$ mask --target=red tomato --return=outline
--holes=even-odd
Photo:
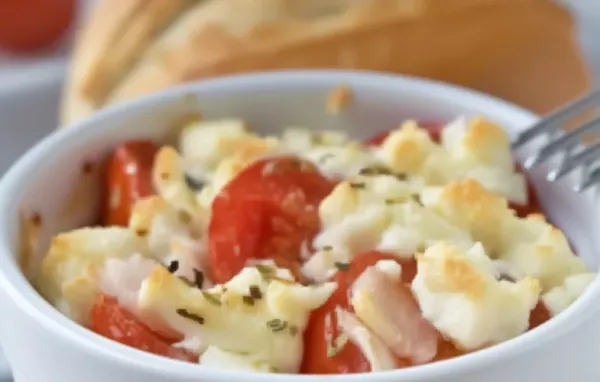
[[[427,123],[420,122],[420,126],[428,130],[430,134],[432,141],[439,142],[441,138],[441,130],[444,125],[442,124],[429,122]],[[366,142],[367,144],[373,146],[378,146],[382,144],[385,139],[386,139],[390,132],[386,131],[378,134],[370,138]]]
[[[349,269],[345,271],[338,271],[335,275],[333,281],[337,282],[338,288],[326,303],[312,313],[304,336],[305,348],[301,372],[308,374],[335,374],[369,372],[371,368],[369,363],[357,346],[349,341],[337,354],[328,357],[327,352],[328,344],[326,338],[336,338],[340,334],[337,328],[337,320],[335,311],[337,307],[353,312],[348,296],[348,292],[354,282],[367,267],[374,265],[380,260],[399,260],[395,256],[374,251],[362,253],[356,256],[349,265]],[[414,259],[402,263],[402,276],[403,282],[410,282],[416,274],[416,261]]]
[[[18,52],[30,51],[40,49],[50,45],[57,41],[68,29],[75,15],[77,0],[0,0],[0,48]]]
[[[530,314],[529,325],[529,329],[532,329],[544,323],[550,319],[550,314],[544,303],[540,300]]]
[[[152,141],[130,141],[118,146],[109,158],[108,162],[105,182],[106,188],[102,221],[104,225],[110,225],[127,226],[133,206],[137,200],[153,194],[152,173],[154,158],[158,148]]]
[[[193,362],[197,362],[198,356],[181,349],[173,347],[171,342],[157,334],[141,323],[130,313],[120,306],[115,298],[110,297],[103,295],[99,295],[94,304],[90,314],[89,329],[105,337],[131,347],[171,358]]]
[[[243,268],[249,259],[274,259],[279,266],[284,266],[294,270],[300,266],[300,250],[303,243],[309,241],[319,229],[318,205],[334,189],[335,183],[321,175],[316,167],[311,163],[291,157],[268,158],[253,163],[234,178],[216,197],[212,205],[212,217],[209,229],[210,260],[213,280],[220,283],[226,282]]]

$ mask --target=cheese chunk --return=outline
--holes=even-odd
[[[595,279],[597,275],[594,273],[583,273],[566,277],[562,285],[554,287],[542,296],[542,299],[546,307],[553,317],[568,308],[572,303],[584,293],[587,288]]]
[[[201,172],[213,171],[220,162],[224,159],[235,153],[241,144],[255,136],[243,121],[235,119],[222,119],[224,120],[202,121],[196,121],[191,123],[184,127],[180,135],[179,147],[183,156],[189,159],[193,159],[193,165],[197,166],[197,174],[201,177]]]
[[[510,144],[508,136],[504,130],[490,121],[480,117],[476,117],[468,120],[462,116],[446,125],[442,131],[442,145],[448,154],[456,176],[453,180],[460,180],[469,178],[477,180],[487,189],[520,204],[527,204],[527,185],[523,175],[515,171]]]
[[[326,302],[336,287],[336,283],[328,283],[317,286],[303,286],[296,283],[288,270],[277,268],[273,265],[259,265],[243,269],[240,273],[224,285],[218,285],[206,290],[201,290],[190,286],[171,274],[163,267],[156,267],[150,276],[143,282],[138,303],[141,308],[162,318],[163,322],[186,338],[197,338],[197,348],[189,350],[202,354],[210,345],[225,351],[247,354],[255,361],[265,364],[280,372],[293,373],[298,371],[302,357],[303,345],[302,334],[307,324],[309,313]]]
[[[349,262],[353,255],[363,251],[375,248],[380,239],[382,233],[390,223],[393,216],[391,209],[384,205],[374,205],[367,208],[363,208],[354,213],[347,216],[338,224],[334,225],[329,228],[322,231],[314,240],[313,245],[317,248],[332,248],[333,253],[336,257],[335,261]]]
[[[196,202],[195,194],[188,186],[185,177],[180,156],[174,148],[167,146],[160,149],[156,156],[153,169],[153,181],[159,195],[164,201],[177,210],[185,212],[191,216],[195,216],[199,207]]]
[[[367,148],[358,143],[354,142],[339,146],[326,146],[316,147],[305,153],[298,153],[304,158],[314,163],[324,175],[333,178],[346,178],[358,175],[361,169],[372,166],[377,165],[379,162]]]
[[[523,219],[518,218],[509,207],[505,199],[490,192],[475,180],[468,179],[463,181],[450,183],[444,187],[423,189],[421,199],[425,205],[457,226],[470,232],[474,240],[482,242],[487,252],[492,256],[502,261],[512,275],[530,276],[539,279],[544,291],[561,284],[566,276],[584,272],[586,268],[582,261],[574,255],[563,233],[546,222],[542,217],[534,215]]]
[[[505,242],[509,240],[509,234],[506,227],[514,221],[514,214],[508,207],[507,200],[487,190],[478,182],[471,179],[457,182],[452,182],[441,188],[425,188],[421,194],[421,200],[426,207],[434,211],[456,226],[469,232],[475,241],[482,242],[487,252],[493,254],[501,252],[505,246]]]
[[[193,280],[195,276],[195,271],[202,271],[206,266],[208,254],[208,247],[206,230],[209,219],[206,210],[199,207],[194,209],[194,215],[170,205],[159,196],[150,196],[137,202],[134,206],[129,224],[131,229],[138,235],[145,237],[148,247],[149,255],[166,266],[177,260],[178,268],[175,274]]]
[[[273,137],[261,137],[249,131],[246,125],[241,120],[218,120],[214,121],[198,122],[185,127],[180,136],[180,148],[185,161],[187,172],[196,179],[209,182],[216,192],[242,169],[254,161],[269,155],[280,154],[286,152],[280,140]]]
[[[293,152],[301,155],[315,148],[332,147],[340,147],[346,144],[349,139],[346,133],[332,130],[316,131],[312,131],[305,128],[297,127],[289,127],[284,130],[281,137],[282,143]]]
[[[84,228],[61,234],[53,238],[47,254],[44,258],[36,282],[39,291],[49,302],[66,315],[78,322],[85,325],[88,319],[90,309],[99,290],[98,283],[98,274],[108,259],[113,258],[125,259],[137,253],[147,255],[148,251],[145,240],[126,228],[110,227],[112,228]]]
[[[391,253],[403,258],[412,258],[415,252],[441,240],[450,241],[466,249],[473,244],[468,231],[451,224],[447,220],[421,205],[416,197],[416,184],[400,180],[391,174],[375,174],[360,177],[356,180],[341,182],[320,205],[319,212],[323,229],[315,238],[313,244],[319,250],[304,266],[304,274],[316,280],[324,280],[331,275],[335,262],[350,262],[355,255],[361,252],[375,249]],[[321,250],[327,248],[326,252]]]
[[[319,216],[324,227],[328,227],[340,222],[349,215],[356,211],[360,208],[371,205],[387,205],[409,201],[413,195],[418,194],[418,187],[416,184],[402,181],[391,174],[388,175],[363,176],[340,182],[334,189],[321,203],[319,207]],[[378,172],[377,167],[366,169]]]
[[[529,276],[515,283],[497,280],[493,264],[486,255],[481,245],[477,244],[467,252],[447,243],[440,243],[430,247],[424,254],[417,256],[418,272],[412,284],[413,292],[418,302],[424,317],[428,320],[445,336],[455,342],[457,346],[465,350],[473,350],[510,339],[526,331],[528,327],[530,311],[536,306],[541,288],[538,281]]]
[[[501,253],[499,257],[522,274],[538,278],[544,291],[548,291],[550,288],[561,285],[568,276],[586,272],[586,267],[582,260],[573,253],[566,238],[562,232],[546,222],[541,216],[531,215],[527,218],[514,221],[510,237],[512,238],[506,250]]]
[[[512,168],[513,162],[509,137],[503,129],[485,118],[479,117],[472,118],[468,120],[464,117],[459,117],[444,127],[441,136],[442,145],[447,151],[451,153],[454,160],[461,164],[472,167],[480,165],[485,165],[494,166],[503,169]]]
[[[435,150],[436,146],[432,141],[429,134],[425,129],[421,129],[415,121],[407,121],[402,124],[400,128],[391,132],[384,141],[378,153],[380,159],[395,172],[410,174],[414,174],[418,173],[429,155]]]

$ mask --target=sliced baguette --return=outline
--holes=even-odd
[[[287,68],[344,68],[373,70],[421,76],[464,85],[505,98],[538,112],[544,112],[586,90],[592,82],[575,40],[573,22],[568,11],[549,0],[205,0],[175,7],[171,17],[121,17],[121,27],[115,19],[103,23],[102,13],[111,8],[126,8],[120,0],[104,0],[81,35],[73,60],[70,82],[63,107],[63,122],[68,123],[106,105],[120,102],[191,80],[235,73]],[[128,56],[107,48],[92,61],[84,48],[92,41],[112,41],[118,30],[136,31],[136,19],[138,24],[155,23],[137,35],[140,42],[119,43],[136,48],[126,49]]]

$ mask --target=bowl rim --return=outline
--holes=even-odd
[[[530,125],[540,119],[536,115],[522,108],[491,96],[457,86],[420,78],[366,71],[328,70],[282,70],[235,75],[188,83],[104,109],[87,118],[55,132],[46,137],[20,157],[0,180],[0,211],[5,211],[18,197],[21,183],[26,179],[28,171],[59,147],[83,135],[86,142],[92,140],[92,132],[98,130],[96,125],[119,118],[121,114],[141,112],[166,101],[189,93],[206,92],[217,89],[232,92],[245,86],[266,88],[280,81],[286,82],[290,88],[301,87],[305,82],[343,84],[369,83],[384,89],[399,86],[411,91],[426,93],[430,98],[451,103],[473,106],[485,113],[502,115],[522,127]],[[317,375],[252,373],[218,369],[174,360],[130,348],[96,334],[71,320],[55,309],[41,297],[21,272],[10,249],[10,225],[14,223],[3,213],[0,217],[0,285],[22,310],[46,330],[69,341],[74,348],[94,353],[108,361],[131,367],[141,368],[176,379],[206,378],[218,380],[245,378],[251,381],[289,382],[293,380],[319,381],[324,378],[350,382],[362,380],[366,374]],[[483,368],[499,361],[516,356],[541,345],[562,333],[566,333],[592,314],[594,301],[599,299],[600,285],[597,278],[582,296],[565,311],[545,324],[506,342],[457,358],[405,369],[370,373],[369,377],[382,382],[427,380],[465,373]]]

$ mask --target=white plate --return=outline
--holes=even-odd
[[[17,71],[12,69],[0,72],[0,174],[3,174],[22,153],[43,137],[55,129],[62,85],[66,66],[64,60],[58,59],[30,65]],[[9,368],[0,350],[0,382],[10,381],[11,377]]]

